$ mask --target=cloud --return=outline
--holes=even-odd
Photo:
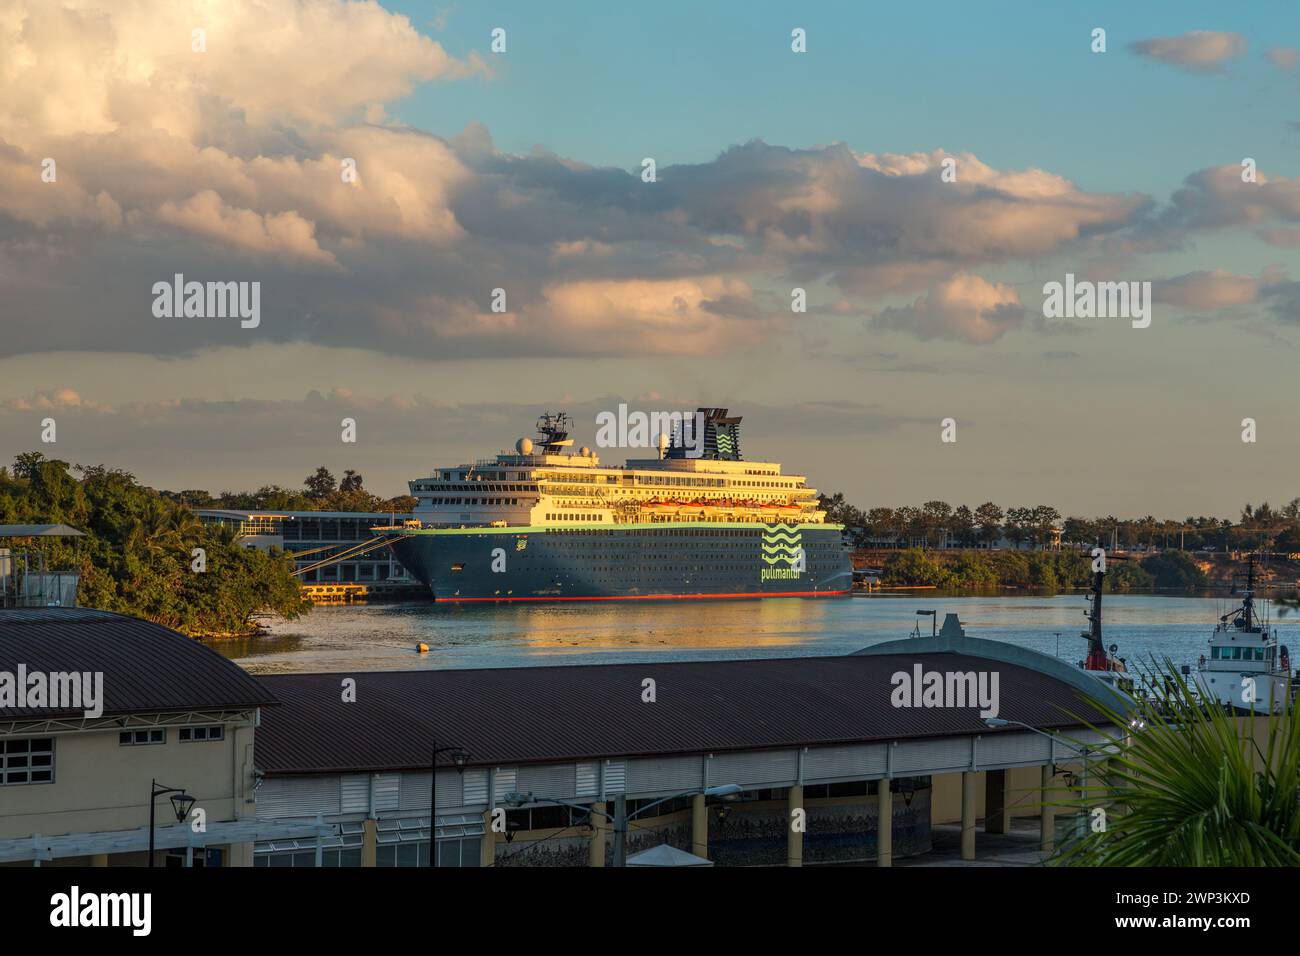
[[[1280,246],[1289,246],[1295,243],[1294,230],[1267,228],[1274,223],[1300,223],[1300,178],[1270,177],[1258,171],[1255,182],[1242,182],[1242,167],[1232,164],[1197,171],[1187,177],[1182,188],[1173,194],[1170,205],[1159,217],[1160,227],[1169,234],[1182,234],[1194,230],[1216,230],[1233,227],[1260,227],[1256,233],[1263,241]]]
[[[488,75],[478,56],[457,57],[378,4],[281,0],[216,5],[149,0],[0,0],[0,61],[6,71],[6,96],[0,99],[0,275],[7,279],[0,320],[13,329],[0,343],[0,355],[66,348],[181,354],[212,346],[299,341],[426,357],[595,354],[696,354],[754,346],[788,326],[790,288],[821,286],[834,298],[810,303],[809,319],[870,311],[891,295],[923,292],[958,272],[1045,255],[1129,230],[1150,214],[1145,195],[1092,193],[1045,169],[996,170],[970,152],[859,153],[842,144],[795,149],[756,141],[729,148],[708,162],[660,167],[658,182],[538,149],[522,156],[501,152],[478,123],[447,140],[384,119],[384,108],[420,84]],[[156,320],[150,311],[152,285],[177,273],[202,281],[259,281],[263,319],[254,333],[217,320]],[[57,163],[57,180],[40,182],[41,161]],[[508,313],[490,308],[497,288],[507,290]],[[191,29],[205,29],[205,52],[191,50]],[[956,183],[940,177],[948,159],[956,163]]]
[[[1275,67],[1284,71],[1293,71],[1300,60],[1300,51],[1292,47],[1273,47],[1266,52],[1266,56]]]
[[[474,460],[511,447],[516,438],[531,434],[539,411],[561,401],[557,393],[532,404],[517,402],[453,402],[412,394],[380,395],[346,390],[314,391],[293,399],[204,400],[191,398],[109,404],[78,396],[71,400],[66,389],[51,389],[0,403],[0,445],[8,456],[33,449],[66,461],[125,468],[152,487],[172,489],[243,490],[270,484],[295,487],[321,463],[338,474],[347,467],[360,470],[369,489],[385,496],[405,494],[408,479],[427,474],[432,465]],[[844,434],[887,434],[905,425],[931,422],[930,416],[894,413],[872,404],[855,401],[809,402],[787,401],[765,406],[736,400],[713,384],[708,394],[676,394],[672,396],[588,395],[575,401],[567,395],[563,405],[573,419],[576,443],[595,446],[597,412],[616,409],[621,401],[644,410],[685,410],[718,403],[745,417],[745,447],[752,460],[782,460],[794,442],[820,441],[823,461],[842,460]],[[56,417],[59,442],[53,446],[40,444],[41,418]],[[356,419],[358,444],[339,443],[341,418]],[[620,464],[627,455],[614,449],[601,451],[601,458]],[[440,449],[434,462],[429,460],[429,447]]]
[[[1238,33],[1209,31],[1191,31],[1181,36],[1173,37],[1161,37],[1137,41],[1129,45],[1129,49],[1136,54],[1170,64],[1189,72],[1206,72],[1219,70],[1223,63],[1244,53],[1247,45],[1244,36]]]
[[[1286,281],[1286,272],[1277,266],[1269,266],[1257,277],[1234,274],[1222,269],[1194,272],[1155,282],[1152,288],[1153,297],[1156,301],[1191,309],[1221,310],[1256,302],[1264,291]]]
[[[999,283],[990,283],[978,275],[956,274],[904,308],[886,308],[871,321],[876,328],[907,332],[924,340],[940,338],[963,341],[973,344],[986,344],[997,340],[1009,330],[1021,327],[1025,313],[1015,288]]]
[[[247,209],[235,209],[225,204],[217,193],[211,190],[204,190],[179,205],[168,200],[159,207],[158,218],[160,222],[172,225],[192,234],[216,240],[249,252],[282,255],[311,262],[335,263],[333,255],[320,248],[315,240],[315,225],[294,211],[263,215]]]

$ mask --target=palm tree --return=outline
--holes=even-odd
[[[1121,732],[1094,727],[1108,737],[1103,751],[1112,753],[1101,773],[1100,784],[1061,804],[1078,808],[1108,805],[1104,828],[1064,845],[1052,862],[1074,866],[1300,866],[1300,708],[1291,705],[1286,714],[1268,716],[1262,742],[1255,734],[1258,717],[1236,718],[1193,689],[1167,658],[1161,667],[1151,668],[1155,684],[1168,689],[1163,697],[1139,699],[1129,713],[1101,700],[1088,702]]]

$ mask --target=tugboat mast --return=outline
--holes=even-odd
[[[1088,654],[1084,665],[1086,670],[1111,670],[1112,666],[1103,643],[1102,630],[1102,601],[1104,572],[1098,570],[1094,575],[1090,596],[1090,609],[1084,613],[1090,622],[1090,630],[1080,635],[1088,640]]]

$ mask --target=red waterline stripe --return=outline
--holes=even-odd
[[[713,594],[670,594],[607,596],[582,596],[560,597],[541,596],[507,597],[458,597],[442,598],[435,596],[435,601],[450,603],[526,601],[592,601],[625,600],[686,599],[724,598],[751,598],[813,596],[841,596],[851,594],[850,589],[835,591],[809,591],[758,593],[748,592]]]

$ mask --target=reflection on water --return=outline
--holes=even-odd
[[[876,642],[907,637],[917,624],[916,609],[959,614],[969,636],[1004,640],[1077,662],[1083,655],[1086,599],[1080,593],[1045,596],[942,596],[933,591],[848,598],[441,605],[428,603],[322,606],[298,621],[274,623],[268,637],[210,642],[213,647],[254,673],[508,666],[677,659],[709,659],[846,653]],[[1195,664],[1217,619],[1234,605],[1228,598],[1106,595],[1105,636],[1130,662],[1168,655],[1178,664]],[[1300,618],[1278,619],[1282,643],[1300,644]],[[415,652],[421,641],[429,646],[428,654]],[[921,618],[923,632],[929,632],[930,618]]]

